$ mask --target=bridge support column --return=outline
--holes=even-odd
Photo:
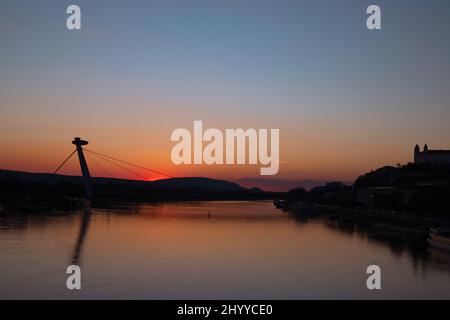
[[[92,186],[90,173],[84,155],[83,151],[82,146],[88,144],[88,141],[82,139],[76,136],[72,142],[76,147],[77,152],[83,177],[84,178],[85,188],[86,197],[88,200],[92,200],[93,196],[93,190]]]

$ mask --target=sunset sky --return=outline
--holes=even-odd
[[[90,140],[89,148],[144,166],[179,176],[203,176],[227,179],[259,176],[259,166],[175,166],[169,157],[174,143],[170,141],[170,133],[178,127],[192,130],[193,120],[202,120],[205,128],[280,128],[280,172],[273,179],[312,179],[352,181],[360,174],[382,166],[411,162],[415,143],[438,149],[450,149],[450,0],[338,1],[185,0],[181,1],[46,1],[0,0],[0,168],[36,172],[52,172],[74,148],[70,141],[76,136]],[[382,31],[369,31],[366,27],[366,9],[369,4],[379,4],[382,10]],[[66,6],[77,3],[82,9],[82,31],[66,30]],[[73,158],[61,173],[80,175],[79,164]],[[137,178],[106,163],[104,167],[115,177]],[[92,175],[105,175],[91,161]],[[144,171],[137,171],[151,179],[158,177]]]

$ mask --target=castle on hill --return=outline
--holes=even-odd
[[[427,143],[426,145],[425,143],[423,150],[422,152],[417,144],[414,149],[414,163],[428,163],[440,165],[445,164],[450,164],[450,150],[434,150],[428,149]]]

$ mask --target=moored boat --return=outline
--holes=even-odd
[[[428,240],[429,244],[434,247],[445,250],[450,251],[450,228],[432,228],[430,234],[430,236]]]

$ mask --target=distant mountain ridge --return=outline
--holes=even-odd
[[[233,181],[240,185],[247,188],[257,187],[265,191],[278,192],[285,192],[295,188],[302,187],[308,190],[312,189],[312,188],[325,185],[329,181],[323,180],[314,180],[310,179],[300,180],[276,179],[255,178],[241,178]]]
[[[250,191],[248,189],[243,187],[236,183],[227,181],[208,178],[196,177],[188,177],[164,179],[153,181],[133,180],[113,178],[96,178],[92,177],[93,181],[98,185],[105,185],[110,184],[134,187],[147,187],[157,189],[171,190],[174,189],[199,189],[214,192]],[[11,179],[26,182],[48,184],[53,184],[68,183],[79,184],[83,183],[83,177],[79,176],[73,176],[44,173],[33,173],[0,169],[0,180],[4,180]]]
[[[298,187],[303,187],[308,190],[318,186],[325,185],[326,181],[316,180],[291,180],[275,179],[253,178],[244,178],[230,181],[199,177],[185,177],[164,179],[152,181],[121,179],[115,178],[95,177],[94,180],[96,184],[111,184],[123,186],[129,185],[135,187],[153,187],[156,189],[205,189],[212,192],[229,191],[283,192]],[[33,173],[0,169],[0,179],[11,178],[16,178],[26,182],[44,183],[48,184],[69,183],[79,184],[83,183],[82,176],[76,176],[64,175],[45,173]]]
[[[192,188],[207,189],[211,191],[248,191],[248,189],[243,187],[236,183],[230,182],[224,180],[220,180],[208,178],[198,177],[184,177],[182,178],[175,178],[165,179],[153,181],[151,183],[152,186],[166,188]]]

